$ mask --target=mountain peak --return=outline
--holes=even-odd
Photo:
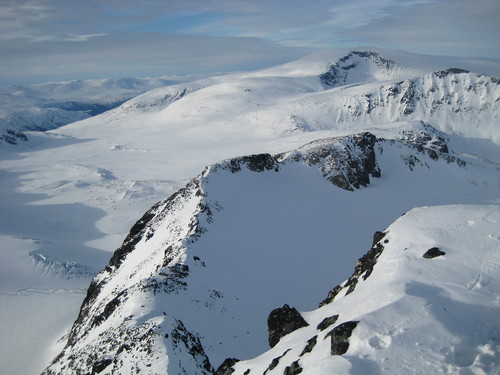
[[[335,87],[349,84],[367,82],[374,80],[380,80],[389,79],[394,76],[394,72],[398,67],[397,63],[389,59],[387,59],[377,52],[369,51],[352,51],[334,63],[329,67],[328,71],[320,75],[321,80],[326,86]]]

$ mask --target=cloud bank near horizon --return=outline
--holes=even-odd
[[[283,0],[242,2],[233,0],[147,0],[139,2],[134,0],[69,0],[62,2],[55,0],[0,0],[0,85],[58,80],[134,76],[152,76],[217,72],[256,69],[296,59],[318,49],[370,45],[419,53],[500,59],[500,50],[497,46],[500,35],[500,3],[496,0],[480,0],[473,2],[462,0]]]

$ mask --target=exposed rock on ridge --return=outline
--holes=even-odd
[[[269,316],[268,319],[269,343],[270,347],[274,347],[283,336],[300,328],[308,326],[308,324],[296,309],[285,304],[282,308],[278,308],[272,311]]]
[[[319,305],[319,307],[332,302],[338,294],[344,290],[346,295],[353,292],[360,278],[366,280],[370,275],[377,261],[378,257],[382,254],[384,247],[381,241],[385,237],[385,233],[381,232],[376,232],[374,235],[372,248],[361,258],[357,261],[353,275],[346,281],[342,284],[335,287],[329,292],[327,297]]]

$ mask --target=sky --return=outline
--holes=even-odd
[[[80,79],[116,77],[155,77],[178,74],[200,74],[258,69],[294,60],[321,49],[372,46],[425,54],[500,59],[500,0],[222,0],[0,0],[0,86]]]

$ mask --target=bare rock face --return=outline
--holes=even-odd
[[[278,308],[272,311],[269,316],[267,321],[268,325],[269,339],[269,343],[270,347],[274,347],[282,337],[300,328],[308,326],[308,324],[296,309],[285,304],[282,308]]]
[[[0,143],[4,142],[10,144],[15,145],[19,143],[20,141],[24,142],[28,141],[27,136],[20,130],[16,128],[5,122],[2,123],[2,121],[0,118]],[[3,130],[2,127],[6,127]]]
[[[335,323],[338,320],[339,316],[339,314],[324,318],[317,326],[317,329],[322,331],[324,330]]]
[[[360,188],[361,186],[366,187],[370,182],[370,177],[381,177],[381,172],[376,160],[375,147],[378,140],[373,134],[366,132],[360,134],[339,138],[331,138],[314,141],[303,146],[294,152],[276,155],[277,159],[284,162],[290,161],[297,162],[303,162],[312,167],[318,168],[326,179],[327,179],[333,184],[345,190],[353,191]]]
[[[346,353],[349,347],[349,338],[359,322],[357,321],[351,321],[340,324],[336,327],[325,336],[331,336],[331,355],[341,355]]]

